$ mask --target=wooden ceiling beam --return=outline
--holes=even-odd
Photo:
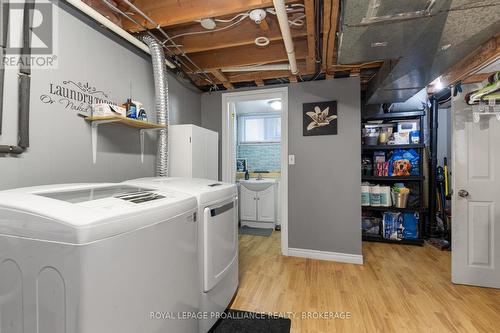
[[[148,16],[161,26],[165,27],[192,22],[203,18],[216,17],[241,13],[252,9],[273,7],[273,0],[137,0],[133,3]],[[127,20],[124,24],[124,29],[135,32],[140,30],[138,26],[133,23]],[[156,28],[141,18],[138,21],[151,29]],[[288,0],[287,3],[297,2],[297,0]]]
[[[314,0],[304,0],[305,12],[306,18],[307,40],[308,55],[306,61],[306,65],[307,71],[314,71],[316,63],[315,62],[316,55],[315,53],[316,49],[315,28],[315,19]]]
[[[340,0],[324,0],[324,8],[323,15],[324,21],[323,25],[322,54],[322,68],[324,72],[329,72],[331,68],[336,62],[336,47],[335,43],[339,13],[339,4]]]
[[[467,77],[472,75],[486,65],[500,58],[500,34],[497,35],[481,46],[469,55],[458,62],[448,70],[446,74],[443,75],[441,81],[446,85],[456,84],[458,81],[465,80]]]
[[[244,82],[250,82],[258,80],[266,80],[280,78],[286,78],[290,79],[290,71],[282,70],[280,71],[246,72],[241,72],[223,73],[227,79],[229,81],[233,83]],[[350,67],[346,65],[338,65],[338,72],[352,71],[360,71],[361,81],[367,82],[374,76],[365,77],[361,71],[364,68],[375,68],[376,65],[380,66],[380,62],[375,62],[371,63],[349,65]],[[299,72],[304,75],[314,74],[314,71],[308,72],[306,68],[306,63],[303,61],[299,61],[298,66]],[[206,81],[201,79],[195,80],[197,85],[202,86],[207,85]],[[333,72],[327,75],[327,79],[333,79],[334,77]],[[223,84],[223,81],[218,80],[214,83]]]
[[[265,86],[265,84],[262,78],[259,77],[254,80],[256,85],[259,87],[261,87]]]
[[[271,42],[282,40],[282,36],[276,21],[269,19],[268,21],[269,31],[264,31],[252,21],[246,20],[234,28],[218,32],[184,36],[174,39],[177,44],[181,45],[185,53],[192,53],[246,45],[254,45],[256,37],[263,36],[269,38]],[[188,28],[172,30],[168,32],[173,36],[184,33],[189,33],[202,30],[198,25]],[[299,38],[307,36],[305,29],[292,29],[292,38]]]
[[[266,18],[258,25],[261,30],[265,31],[269,31],[270,30],[269,21],[268,23],[268,18]]]
[[[244,72],[239,72],[223,73],[227,78],[230,82],[234,83],[243,82],[250,82],[258,80],[264,80],[280,78],[287,78],[291,75],[290,71],[286,70],[281,70],[279,71],[266,71]],[[307,74],[305,62],[301,61],[298,64],[299,71],[304,75],[313,74],[313,72]],[[200,86],[207,85],[206,81],[200,78],[199,78],[194,82]],[[215,83],[222,84],[218,79]]]
[[[476,83],[480,83],[488,79],[491,75],[495,74],[495,72],[490,72],[492,73],[486,73],[474,74],[462,80],[462,83],[465,84]]]
[[[238,66],[246,66],[258,64],[269,63],[283,62],[288,60],[285,48],[282,43],[272,43],[267,46],[262,48],[252,45],[248,45],[198,53],[191,54],[190,57],[200,68],[207,70]],[[305,39],[294,40],[297,59],[305,59],[307,56],[307,44]]]
[[[213,69],[209,71],[215,78],[223,84],[226,89],[234,89],[234,87],[232,84],[220,69]]]

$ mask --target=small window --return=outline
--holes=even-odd
[[[239,133],[240,131],[239,139],[240,143],[279,143],[281,140],[281,115],[244,115],[240,116],[239,127]]]

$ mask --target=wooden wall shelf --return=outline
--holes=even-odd
[[[108,124],[120,124],[134,128],[139,129],[141,150],[141,162],[144,163],[144,136],[145,132],[151,132],[160,130],[168,128],[167,126],[145,121],[138,120],[116,115],[110,116],[103,116],[85,117],[84,119],[91,124],[91,133],[92,147],[93,163],[95,164],[97,160],[97,151],[98,133],[98,129],[99,125]]]
[[[155,123],[144,121],[129,118],[121,116],[96,116],[92,117],[85,117],[85,120],[91,122],[91,123],[98,122],[101,124],[108,123],[116,123],[140,129],[161,129],[166,128],[166,125],[160,125]]]

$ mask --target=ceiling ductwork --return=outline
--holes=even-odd
[[[343,3],[338,59],[340,64],[348,64],[391,59],[386,62],[377,75],[370,83],[367,93],[368,104],[403,102],[412,96],[449,69],[454,64],[477,48],[500,31],[500,3],[496,0],[477,1],[463,0],[444,0],[440,1],[428,0],[350,0]]]

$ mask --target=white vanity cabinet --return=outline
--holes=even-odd
[[[268,222],[275,222],[275,186],[273,185],[266,189],[257,193],[257,221]]]
[[[243,185],[240,186],[240,216],[242,221],[246,221],[269,222],[274,223],[276,220],[276,187],[274,184],[260,191],[255,191],[248,188]]]
[[[239,200],[240,204],[240,220],[248,220],[253,221],[257,220],[257,192],[250,190],[243,186],[240,186],[240,196]]]

